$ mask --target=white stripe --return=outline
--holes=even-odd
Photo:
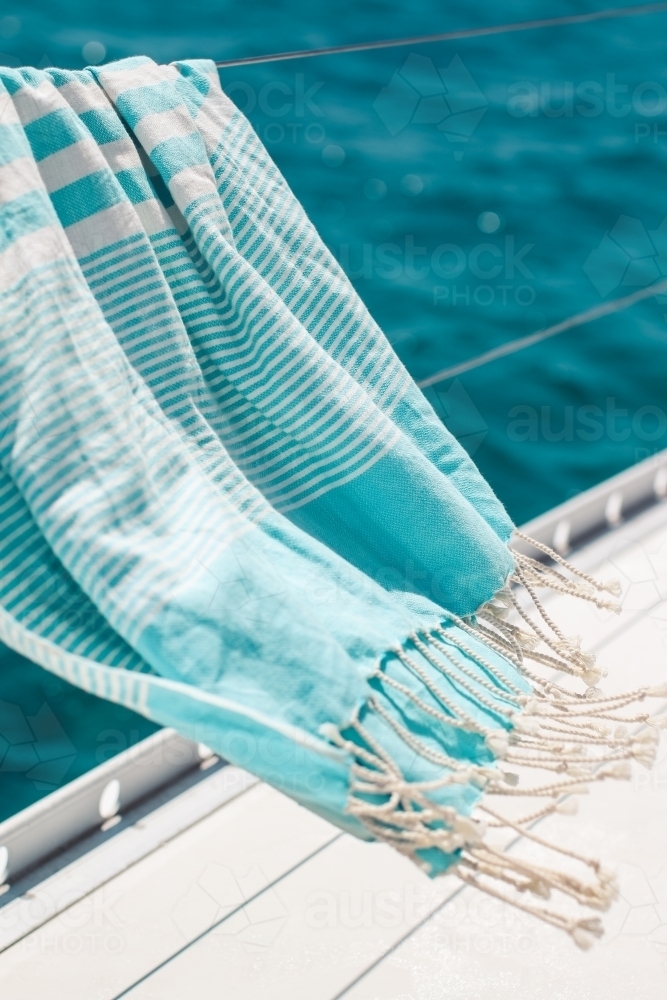
[[[48,191],[52,192],[93,173],[97,173],[104,164],[99,154],[99,149],[92,139],[84,138],[82,140],[52,154],[39,161],[38,168],[43,181]]]
[[[173,220],[169,212],[156,198],[153,198],[134,205],[134,209],[145,232],[149,237],[157,233],[160,233],[167,229],[174,230],[175,235]]]
[[[120,233],[126,238],[142,230],[136,213],[129,201],[124,200],[67,227],[65,233],[77,258],[85,257],[109,245],[118,241]]]
[[[141,163],[136,148],[129,136],[126,138],[121,138],[105,143],[99,145],[99,149],[112,170],[116,173],[121,170],[141,167]]]
[[[363,465],[340,478],[335,478],[334,482],[323,485],[320,489],[309,492],[297,500],[287,504],[281,502],[276,504],[276,509],[284,514],[301,507],[336,488],[354,480],[370,469],[395,446],[400,436],[400,432],[396,431],[395,435],[386,442],[382,448]]]
[[[38,191],[42,188],[39,172],[32,156],[25,156],[0,166],[0,205],[10,202],[16,198],[33,191]]]
[[[24,126],[56,110],[60,110],[67,106],[49,79],[44,79],[36,86],[27,84],[12,95],[12,102],[21,122]]]
[[[379,412],[371,427],[375,432],[365,443],[355,439],[344,444],[337,442],[335,450],[329,455],[308,462],[306,469],[302,470],[301,475],[296,474],[272,487],[270,493],[279,495],[281,499],[286,499],[298,492],[308,491],[324,478],[336,478],[338,474],[355,463],[371,450],[385,441],[393,434],[401,435]],[[317,475],[316,470],[327,467]],[[349,454],[346,462],[342,459]],[[291,462],[290,467],[297,463]],[[270,492],[267,488],[264,492]]]
[[[92,80],[86,84],[79,80],[73,80],[57,88],[58,92],[66,103],[79,115],[89,110],[110,110],[112,106],[103,90]]]
[[[198,134],[185,106],[181,106],[162,112],[155,112],[147,114],[138,121],[133,130],[137,138],[149,156],[155,147],[174,138],[179,138]]]
[[[67,243],[61,226],[57,223],[39,230],[38,234],[33,232],[17,238],[0,254],[0,292],[12,290],[17,283],[44,265],[55,263],[62,260]]]
[[[167,80],[176,80],[179,75],[177,68],[167,65],[158,65],[148,59],[145,63],[131,68],[110,64],[105,66],[100,72],[100,82],[113,101],[117,101],[118,97],[134,89],[138,89]]]

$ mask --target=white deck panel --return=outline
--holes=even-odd
[[[564,934],[461,885],[453,877],[432,881],[389,848],[355,841],[265,786],[257,785],[194,825],[0,954],[0,996],[5,1000],[114,1000],[124,995],[135,1000],[219,1000],[337,1000],[503,1000],[649,1000],[667,997],[667,743],[663,736],[656,770],[650,774],[637,767],[632,781],[594,785],[575,818],[554,815],[539,825],[540,834],[604,859],[618,870],[622,898],[604,918],[607,936],[587,954],[579,951]],[[623,580],[625,609],[619,617],[569,599],[549,603],[565,632],[585,635],[610,673],[602,685],[609,691],[667,680],[667,505],[660,505],[578,553],[575,562],[602,575]],[[541,849],[523,840],[514,849],[538,858]],[[39,885],[31,891],[39,902]]]

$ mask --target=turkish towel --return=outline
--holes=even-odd
[[[479,840],[480,826],[467,818],[485,788],[500,780],[497,766],[532,688],[516,656],[521,634],[478,626],[477,609],[497,610],[517,563],[507,544],[513,524],[472,462],[436,417],[321,240],[244,117],[224,95],[212,62],[190,61],[162,67],[143,57],[80,71],[0,70],[0,460],[0,640],[71,682],[196,738],[359,837],[384,837],[434,874],[456,864]]]

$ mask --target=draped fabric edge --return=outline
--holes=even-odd
[[[442,626],[412,632],[403,643],[391,646],[370,676],[380,685],[397,688],[420,709],[444,724],[481,736],[494,761],[482,766],[435,751],[404,726],[373,693],[348,719],[322,724],[318,736],[191,685],[154,674],[107,666],[65,650],[28,629],[0,606],[0,640],[16,652],[88,692],[134,710],[163,725],[173,724],[165,715],[160,694],[177,691],[195,705],[195,715],[205,725],[209,708],[243,732],[244,724],[259,725],[281,742],[294,744],[329,770],[332,784],[345,773],[347,830],[358,837],[388,843],[429,874],[454,874],[465,883],[567,932],[579,948],[588,949],[604,931],[598,916],[579,916],[525,901],[525,894],[547,901],[556,890],[589,910],[606,911],[617,896],[616,878],[600,861],[543,839],[531,829],[541,819],[553,813],[575,814],[574,795],[587,793],[589,784],[609,778],[630,779],[632,759],[650,769],[655,757],[660,729],[667,728],[667,716],[641,712],[625,717],[618,711],[649,699],[667,699],[667,684],[606,696],[596,686],[602,675],[593,654],[582,649],[580,639],[567,638],[548,614],[535,590],[539,587],[589,601],[599,607],[620,613],[620,586],[615,582],[598,582],[537,541],[516,532],[550,560],[541,562],[513,551],[515,567],[505,587],[467,619],[445,611]],[[369,712],[381,717],[409,749],[443,771],[436,780],[410,781],[363,721]],[[572,860],[588,871],[587,878],[525,860],[493,845],[488,835],[493,829],[513,833]],[[449,681],[471,694],[502,721],[493,729],[473,719],[436,686],[410,654],[415,650]],[[479,791],[480,798],[469,816],[428,796],[449,784],[469,784]],[[450,629],[450,623],[508,660],[528,684],[528,694]],[[387,674],[385,660],[394,656],[442,704],[442,712]],[[513,821],[488,803],[487,796],[545,799],[546,804]],[[554,772],[554,781],[518,789],[519,775],[499,768],[498,763]],[[538,674],[534,667],[557,670],[584,681],[587,690],[578,694]],[[529,595],[541,619],[536,623],[516,596],[519,586]],[[280,790],[307,800],[304,790],[271,777]],[[433,871],[428,856],[434,849],[448,861]],[[308,806],[328,820],[333,818],[315,796]],[[184,735],[198,738],[196,727],[179,726]],[[507,619],[512,611],[522,621],[521,627]],[[232,762],[253,769],[237,756]],[[626,726],[644,727],[630,733]]]
[[[532,829],[538,821],[553,813],[574,815],[578,809],[575,795],[588,793],[590,783],[610,778],[630,780],[632,759],[649,769],[654,764],[660,729],[667,729],[667,716],[640,711],[629,716],[618,713],[647,699],[667,699],[667,684],[606,696],[596,687],[602,676],[593,653],[582,650],[581,639],[566,637],[547,612],[535,590],[540,588],[590,601],[599,608],[621,613],[620,586],[616,581],[598,582],[544,545],[517,530],[516,534],[549,560],[542,562],[514,551],[515,569],[505,587],[473,615],[463,619],[448,612],[448,620],[510,661],[532,688],[528,695],[516,687],[486,659],[442,628],[410,634],[406,643],[390,651],[441,700],[445,712],[457,712],[443,691],[437,693],[409,654],[412,647],[452,682],[473,691],[472,680],[505,699],[504,721],[508,728],[490,729],[459,713],[446,722],[480,734],[497,762],[555,773],[552,781],[518,789],[519,775],[494,766],[480,766],[435,753],[371,696],[363,709],[381,716],[415,753],[443,767],[443,776],[436,781],[408,782],[394,760],[370,733],[357,710],[342,728],[330,723],[319,731],[353,758],[347,810],[364,824],[374,839],[388,843],[432,875],[427,853],[433,847],[452,857],[450,865],[436,874],[453,873],[465,883],[567,932],[579,948],[586,950],[605,932],[599,917],[565,912],[525,901],[525,895],[548,901],[555,890],[589,910],[606,911],[619,894],[615,877],[600,861],[539,837]],[[586,877],[528,861],[497,848],[487,837],[491,829],[514,833],[569,859],[588,872]],[[448,805],[440,806],[427,793],[455,783],[470,783],[484,794],[469,816]],[[488,803],[486,796],[540,798],[547,803],[516,820],[504,816]],[[579,694],[539,675],[534,667],[560,671],[584,682],[586,690]],[[487,684],[455,657],[458,652],[475,661],[490,680]],[[517,588],[524,588],[541,620],[536,623],[519,600]],[[398,687],[379,664],[375,676],[379,682]],[[422,699],[401,687],[421,710],[436,714]],[[497,713],[499,708],[475,688],[475,697]],[[507,620],[512,611],[525,628]]]

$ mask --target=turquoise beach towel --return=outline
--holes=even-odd
[[[435,416],[325,247],[249,125],[222,92],[213,63],[195,61],[163,66],[140,57],[84,71],[0,70],[0,512],[0,640],[69,681],[202,741],[356,836],[387,840],[433,875],[449,870],[497,895],[503,884],[543,896],[552,886],[599,910],[609,904],[614,887],[595,866],[588,882],[518,862],[487,844],[481,813],[500,822],[491,798],[517,794],[516,776],[497,761],[548,772],[532,793],[545,814],[583,781],[562,762],[575,745],[588,757],[583,776],[624,775],[629,757],[650,761],[656,740],[621,740],[600,757],[598,717],[624,707],[593,690],[581,716],[581,697],[526,670],[525,659],[575,675],[594,688],[600,676],[592,657],[547,622],[532,626],[509,583],[546,587],[611,606],[605,588],[564,564],[560,570],[509,551],[512,522],[469,458]],[[594,917],[573,918],[519,902],[587,946],[600,929]],[[547,714],[560,742],[539,726]]]

